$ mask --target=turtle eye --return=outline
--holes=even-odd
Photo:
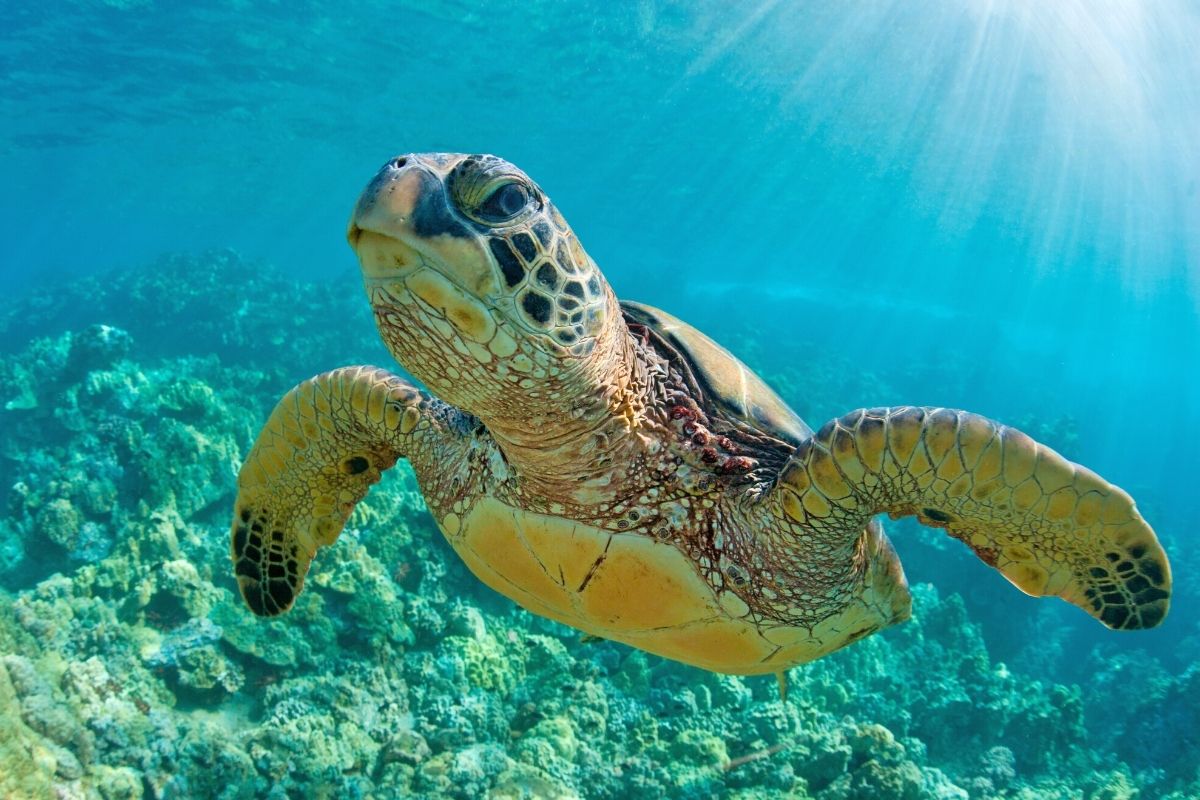
[[[495,224],[505,222],[515,217],[529,205],[532,198],[528,189],[522,183],[510,181],[499,184],[488,194],[478,207],[475,214],[479,220],[486,223]]]
[[[453,169],[447,179],[447,186],[451,200],[460,213],[477,223],[490,227],[513,226],[519,220],[523,220],[541,205],[541,195],[532,182],[511,164],[490,155],[473,155],[465,158]]]

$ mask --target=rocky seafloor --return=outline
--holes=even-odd
[[[228,517],[239,460],[280,393],[311,373],[357,361],[389,362],[372,337],[369,314],[351,277],[339,288],[294,283],[268,268],[224,252],[167,258],[144,268],[33,291],[0,309],[0,795],[14,798],[628,798],[811,798],[815,800],[1047,798],[1108,800],[1200,798],[1200,649],[1194,623],[1179,623],[1173,655],[1148,652],[1134,635],[1081,634],[1065,604],[1027,602],[1016,620],[978,584],[986,568],[939,534],[919,541],[914,620],[790,673],[790,693],[782,703],[774,679],[719,676],[598,640],[528,614],[476,582],[436,533],[408,469],[397,467],[360,507],[336,546],[321,553],[293,612],[269,622],[251,616],[238,598],[228,561]],[[802,369],[759,364],[787,398],[834,394],[846,409],[864,404],[885,380],[808,353]],[[1165,536],[1177,573],[1176,613],[1196,607],[1196,559]],[[1050,420],[1033,432],[1070,455],[1071,422]],[[754,343],[733,330],[734,348],[757,358]],[[965,575],[930,586],[921,574]],[[916,528],[895,522],[898,540]]]

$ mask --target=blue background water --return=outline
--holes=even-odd
[[[4,284],[146,260],[163,251],[229,245],[311,276],[350,275],[354,264],[341,233],[355,194],[384,157],[408,150],[493,151],[524,167],[554,197],[620,293],[695,316],[713,312],[707,290],[733,288],[744,307],[798,291],[844,313],[814,329],[802,319],[766,319],[765,336],[803,329],[869,365],[954,351],[989,364],[975,397],[944,397],[932,386],[919,402],[988,405],[1035,384],[1055,394],[1059,408],[1089,420],[1086,448],[1116,477],[1166,484],[1189,458],[1182,447],[1197,424],[1200,323],[1200,156],[1193,143],[1200,137],[1200,12],[1190,3],[861,3],[848,8],[820,3],[502,3],[425,2],[405,4],[92,2],[0,5],[0,145],[3,149],[0,254]],[[905,335],[903,354],[887,345]],[[930,331],[913,318],[941,321]]]
[[[1007,420],[1036,412],[1073,419],[1080,436],[1069,455],[1129,489],[1174,548],[1190,548],[1198,505],[1193,480],[1200,410],[1200,10],[1187,2],[938,2],[932,3],[516,2],[327,3],[0,2],[0,289],[17,295],[29,285],[145,262],[163,252],[226,247],[276,263],[298,277],[341,282],[336,291],[356,292],[356,266],[342,237],[351,202],[378,165],[396,152],[433,150],[494,152],[522,166],[553,197],[621,297],[650,302],[717,332],[753,322],[762,360],[780,338],[799,339],[859,370],[887,375],[895,396],[859,397],[857,405],[913,403],[962,407]],[[1194,630],[1194,610],[1177,606],[1167,627],[1136,642],[1169,658],[1172,642]],[[787,397],[815,424],[849,409],[820,398]],[[1031,606],[995,578],[995,600],[1025,614]],[[1065,614],[1063,624],[1095,625]]]

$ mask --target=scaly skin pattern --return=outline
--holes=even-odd
[[[1026,593],[1037,596],[1055,595],[1079,606],[1115,630],[1156,627],[1168,612],[1170,568],[1154,534],[1125,492],[1016,430],[968,412],[945,409],[902,407],[858,410],[827,424],[809,441],[800,446],[780,475],[776,512],[825,537],[837,538],[846,528],[858,525],[875,513],[886,512],[894,517],[914,515],[927,525],[944,528]]]
[[[255,613],[274,616],[291,607],[318,548],[333,543],[354,507],[398,458],[409,458],[426,476],[446,475],[433,467],[444,464],[456,475],[471,475],[464,457],[472,420],[435,398],[431,398],[398,377],[375,367],[347,367],[319,375],[295,387],[276,406],[239,472],[231,545],[235,574],[245,601]],[[445,492],[447,487],[435,479],[430,482],[432,490]]]
[[[910,515],[948,530],[1027,593],[1060,595],[1115,628],[1152,627],[1166,614],[1171,581],[1165,555],[1126,494],[1013,430],[966,412],[903,408],[851,412],[795,446],[807,431],[800,422],[785,432],[747,416],[745,402],[727,402],[746,367],[710,341],[702,374],[687,352],[701,334],[674,320],[670,335],[655,328],[653,308],[629,317],[554,205],[524,173],[494,156],[414,154],[393,159],[375,176],[357,203],[347,235],[362,264],[365,288],[382,338],[396,359],[437,397],[379,369],[350,367],[319,376],[289,392],[272,415],[241,471],[231,546],[240,587],[255,613],[276,615],[291,606],[317,548],[333,543],[354,506],[397,458],[410,458],[431,512],[448,540],[479,579],[538,614],[681,661],[728,673],[770,673],[811,660],[909,616],[911,602],[901,567],[874,514]]]

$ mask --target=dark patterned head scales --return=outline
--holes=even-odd
[[[390,160],[371,181],[356,205],[348,236],[358,255],[381,335],[398,361],[442,398],[474,413],[506,403],[498,397],[506,393],[562,391],[545,382],[548,376],[585,373],[623,338],[622,320],[614,293],[565,220],[539,186],[516,166],[493,155],[410,154]]]

